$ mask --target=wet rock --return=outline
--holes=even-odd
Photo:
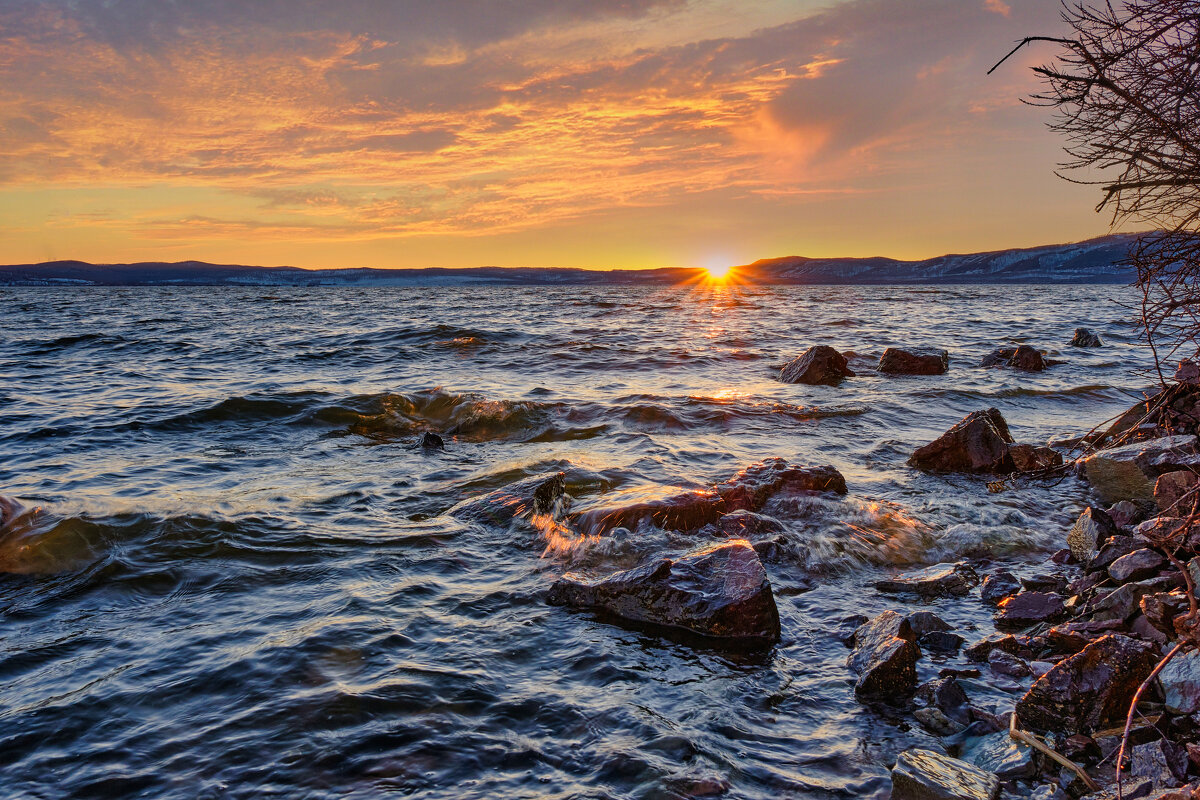
[[[1164,739],[1138,745],[1132,748],[1130,774],[1135,779],[1148,779],[1152,781],[1155,790],[1175,788],[1183,784],[1187,777],[1188,759],[1186,748],[1178,744]]]
[[[947,350],[922,350],[910,351],[897,348],[887,348],[880,359],[878,371],[885,374],[902,375],[940,375],[948,371],[949,357]]]
[[[854,648],[848,660],[848,666],[859,676],[855,689],[858,695],[877,695],[881,694],[904,695],[911,693],[916,686],[916,662],[920,654],[914,635],[906,619],[895,611],[887,611],[866,622],[855,633]]]
[[[892,789],[891,800],[995,800],[999,790],[999,780],[995,775],[966,762],[927,750],[913,749],[901,753],[892,772]]]
[[[800,383],[812,385],[825,385],[836,386],[846,377],[852,377],[856,374],[849,369],[845,358],[832,347],[820,345],[809,348],[782,368],[779,378],[784,383]]]
[[[1057,785],[1049,784],[1043,784],[1033,790],[1029,796],[1029,800],[1070,800],[1069,796]]]
[[[1083,461],[1081,471],[1103,503],[1107,505],[1122,500],[1153,500],[1153,481],[1162,474],[1183,469],[1200,469],[1200,456],[1197,452],[1195,435],[1174,435],[1148,440],[1099,451]]]
[[[781,560],[787,552],[788,539],[782,535],[771,539],[753,542],[753,548],[762,560],[771,563]],[[811,583],[805,582],[793,588],[791,594],[798,594],[815,588]]]
[[[532,477],[479,497],[469,499],[458,504],[447,513],[455,518],[503,526],[518,518],[528,518],[534,514],[547,514],[553,512],[560,503],[569,499],[565,493],[565,473],[559,473]]]
[[[1041,730],[1072,731],[1089,731],[1122,721],[1134,692],[1150,673],[1158,659],[1156,646],[1118,634],[1109,634],[1087,645],[1082,651],[1063,660],[1035,682],[1017,704],[1016,711],[1022,724]]]
[[[1165,634],[1173,636],[1175,629],[1173,623],[1175,618],[1188,609],[1187,599],[1182,592],[1158,592],[1145,595],[1139,600],[1139,606],[1145,619],[1151,625]]]
[[[24,508],[19,502],[14,499],[0,495],[0,533],[6,529],[24,512]]]
[[[1025,590],[1033,592],[1050,592],[1061,593],[1067,590],[1068,582],[1062,575],[1037,574],[1020,579],[1020,583]]]
[[[1040,351],[1028,345],[1022,345],[1016,348],[1000,348],[985,356],[980,365],[982,367],[1007,366],[1024,371],[1042,371],[1048,366]]]
[[[1094,557],[1086,563],[1086,567],[1089,572],[1102,572],[1106,574],[1109,567],[1120,558],[1141,549],[1145,543],[1133,537],[1118,534],[1110,537],[1101,547]]]
[[[969,660],[980,663],[986,662],[990,653],[997,649],[1010,654],[1020,656],[1026,656],[1031,655],[1027,647],[1011,634],[998,634],[990,635],[974,643],[966,649],[965,654]]]
[[[935,441],[916,450],[908,461],[909,465],[926,471],[937,472],[962,472],[985,473],[1011,472],[1015,469],[1008,449],[1013,442],[1005,420],[996,408],[972,412]]]
[[[1043,637],[1046,644],[1055,652],[1061,654],[1073,654],[1079,652],[1094,640],[1123,628],[1122,622],[1118,620],[1097,621],[1085,620],[1057,625],[1046,632]]]
[[[1164,514],[1181,517],[1191,514],[1197,502],[1197,498],[1193,491],[1200,480],[1195,472],[1188,470],[1178,470],[1160,475],[1157,479],[1153,490],[1155,501]]]
[[[932,631],[919,637],[918,642],[921,650],[940,653],[957,653],[965,641],[964,637],[955,633],[944,631]]]
[[[1193,714],[1200,710],[1200,651],[1176,654],[1158,674],[1157,680],[1164,697],[1164,705],[1167,711],[1177,714]]]
[[[969,702],[968,696],[954,677],[944,677],[923,683],[916,690],[915,699],[929,707],[937,709],[948,718],[959,723],[964,727],[971,722]]]
[[[994,606],[999,604],[1003,599],[1020,591],[1023,586],[1011,572],[1000,570],[986,577],[981,585],[980,596],[983,601]]]
[[[838,470],[831,466],[804,466],[789,464],[784,458],[769,458],[743,469],[726,481],[716,486],[715,490],[725,504],[727,514],[741,510],[758,511],[772,497],[779,494],[822,493],[826,492],[845,495],[847,491],[845,479]]]
[[[1036,772],[1033,749],[1012,739],[1007,731],[1002,731],[971,740],[964,744],[961,754],[963,760],[997,776],[1002,781],[1016,780],[1033,777]]]
[[[1123,621],[1128,619],[1139,610],[1141,597],[1151,591],[1149,587],[1136,583],[1126,583],[1111,592],[1088,603],[1084,610],[1085,615],[1095,622],[1108,620]]]
[[[854,614],[843,617],[839,620],[832,629],[832,633],[835,638],[849,648],[854,647],[854,637],[857,630],[869,620],[867,616],[859,614]]]
[[[1054,666],[1053,662],[1045,661],[1035,660],[1028,663],[1030,673],[1035,679],[1042,676]]]
[[[598,581],[568,573],[554,583],[546,599],[550,604],[602,610],[626,620],[686,631],[728,644],[753,646],[773,643],[780,638],[779,617],[766,573],[754,549],[745,540],[733,540],[675,559],[664,558]]]
[[[747,538],[765,534],[778,533],[784,530],[783,523],[772,517],[745,510],[739,510],[722,516],[716,524],[717,531],[723,536],[735,538]]]
[[[1102,341],[1098,334],[1087,328],[1076,328],[1070,346],[1089,348],[1102,347]]]
[[[1200,366],[1193,361],[1184,359],[1179,363],[1175,372],[1173,378],[1177,383],[1191,385],[1200,384]]]
[[[1051,448],[1026,444],[1012,444],[1009,449],[1009,456],[1013,462],[1014,470],[1018,472],[1029,472],[1063,466],[1063,458],[1061,454]]]
[[[917,708],[913,713],[914,719],[927,731],[935,736],[944,737],[951,736],[965,730],[966,725],[949,718],[939,709],[933,707]]]
[[[920,637],[932,632],[943,632],[952,630],[952,626],[947,623],[937,615],[928,611],[919,611],[909,614],[906,618],[915,636]]]
[[[1088,507],[1081,514],[1067,536],[1067,542],[1073,556],[1081,562],[1087,562],[1095,556],[1102,545],[1111,537],[1119,534],[1120,530],[1106,512],[1096,507]]]
[[[1064,599],[1058,594],[1042,592],[1022,592],[1002,600],[995,621],[998,628],[1022,628],[1031,626],[1040,622],[1055,621],[1065,614]]]
[[[988,655],[988,666],[996,673],[1019,679],[1030,675],[1030,668],[1025,662],[1016,656],[1004,652],[1000,650],[993,650]]]
[[[445,450],[445,445],[443,439],[435,433],[429,432],[425,432],[420,441],[420,446],[427,450]]]
[[[1118,558],[1108,567],[1108,574],[1116,581],[1123,583],[1151,577],[1157,574],[1159,570],[1166,562],[1165,557],[1153,550],[1146,548],[1141,548]]]
[[[641,523],[649,523],[665,530],[692,531],[716,522],[727,512],[726,503],[715,490],[695,490],[634,502],[624,502],[617,505],[594,507],[580,512],[574,516],[575,523],[580,530],[589,533],[599,533],[617,528],[637,529]]]
[[[878,581],[874,584],[877,590],[887,593],[910,593],[928,597],[957,596],[965,594],[979,583],[979,578],[967,562],[955,562],[935,565],[931,567],[907,573],[896,578]]]

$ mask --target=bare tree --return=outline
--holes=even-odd
[[[1030,37],[1013,49],[1038,40],[1062,46],[1054,63],[1034,68],[1046,85],[1030,102],[1055,109],[1051,128],[1065,137],[1068,159],[1058,173],[1067,180],[1100,186],[1102,194],[1096,210],[1111,210],[1114,225],[1128,222],[1155,230],[1139,238],[1128,259],[1136,270],[1142,295],[1144,332],[1155,353],[1156,363],[1200,354],[1200,193],[1200,3],[1196,0],[1109,0],[1089,3],[1063,1],[1062,18],[1072,33],[1064,37]]]

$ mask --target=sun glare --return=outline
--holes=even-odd
[[[724,280],[729,275],[731,267],[727,266],[710,266],[706,268],[709,278],[713,280]]]

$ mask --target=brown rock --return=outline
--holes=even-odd
[[[1067,543],[1074,557],[1081,562],[1089,562],[1109,538],[1119,534],[1120,530],[1105,511],[1095,507],[1088,507],[1081,514],[1067,536]]]
[[[979,578],[967,562],[937,564],[928,568],[910,572],[893,579],[877,581],[874,586],[879,591],[889,593],[911,593],[930,597],[964,595],[979,583]]]
[[[1176,617],[1188,609],[1188,603],[1185,595],[1181,592],[1160,592],[1143,596],[1140,601],[1140,608],[1145,618],[1151,625],[1165,634],[1173,636],[1175,632],[1173,622]]]
[[[846,377],[852,377],[856,374],[849,369],[845,358],[832,347],[820,345],[810,348],[782,368],[779,378],[783,383],[800,383],[812,385],[827,385],[836,386]]]
[[[993,408],[984,411],[972,412],[935,441],[918,449],[908,461],[908,465],[924,470],[934,472],[963,472],[986,473],[1010,472],[1015,469],[1008,449],[1013,442],[1005,421],[997,409]]]
[[[1094,348],[1102,346],[1102,341],[1099,335],[1087,328],[1076,328],[1070,344],[1076,347]]]
[[[1064,600],[1059,594],[1039,592],[1022,592],[1002,600],[999,604],[999,610],[995,620],[996,628],[1024,628],[1041,622],[1054,621],[1062,617],[1065,613]]]
[[[938,375],[943,374],[947,371],[949,362],[948,352],[944,350],[926,351],[909,351],[897,348],[887,348],[879,361],[878,371],[885,374],[902,375]]]
[[[854,649],[848,659],[848,666],[859,676],[855,689],[858,695],[907,694],[914,690],[917,682],[916,665],[920,652],[915,642],[915,637],[906,619],[895,611],[887,611],[865,623],[855,632]]]
[[[1165,514],[1178,517],[1185,517],[1192,513],[1198,498],[1193,491],[1200,481],[1195,472],[1188,470],[1178,470],[1161,475],[1157,478],[1154,488],[1154,498],[1160,510]]]
[[[1047,364],[1040,351],[1028,345],[1022,345],[1016,348],[1004,348],[998,349],[987,355],[981,363],[981,367],[1006,366],[1025,371],[1042,371],[1046,368]]]
[[[1054,652],[1062,654],[1073,654],[1079,652],[1094,640],[1123,628],[1122,622],[1117,620],[1097,621],[1084,621],[1067,623],[1055,626],[1044,634],[1043,639]]]
[[[1036,681],[1017,704],[1016,712],[1020,722],[1038,730],[1086,732],[1122,721],[1134,692],[1150,673],[1158,660],[1157,649],[1152,643],[1140,641],[1118,634],[1110,634],[1090,644],[1080,652],[1064,660]]]
[[[1159,553],[1148,548],[1141,548],[1114,560],[1107,570],[1109,575],[1116,581],[1121,583],[1140,580],[1154,576],[1166,562],[1166,558]]]
[[[1028,472],[1062,466],[1064,457],[1052,448],[1025,444],[1012,444],[1009,449],[1009,454],[1013,462],[1014,469],[1019,472]]]

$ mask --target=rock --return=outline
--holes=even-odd
[[[1016,712],[1021,723],[1038,730],[1089,731],[1123,721],[1130,701],[1139,684],[1146,679],[1158,660],[1157,649],[1153,644],[1118,634],[1109,634],[1089,644],[1081,651],[1063,660],[1035,682],[1017,704]]]
[[[1138,506],[1127,500],[1122,500],[1112,505],[1107,511],[1108,515],[1117,526],[1122,528],[1139,521],[1144,517]]]
[[[1169,661],[1158,674],[1157,680],[1164,696],[1164,705],[1167,711],[1177,714],[1193,714],[1200,710],[1200,650],[1177,654]]]
[[[988,665],[996,673],[1019,679],[1030,675],[1030,667],[1018,657],[999,650],[992,650],[988,655]]]
[[[965,730],[966,724],[949,719],[941,710],[933,707],[918,708],[913,712],[913,716],[924,729],[936,736],[944,737],[953,735]]]
[[[831,630],[832,635],[845,646],[853,649],[855,632],[863,625],[870,620],[865,615],[857,614],[853,614],[844,617],[839,620]]]
[[[1185,359],[1179,363],[1173,377],[1175,381],[1181,384],[1193,385],[1200,384],[1200,366],[1190,360]]]
[[[1154,498],[1160,510],[1166,514],[1178,517],[1189,516],[1198,500],[1193,491],[1200,480],[1195,472],[1188,470],[1178,470],[1160,475],[1154,486]]]
[[[1132,747],[1130,774],[1135,779],[1148,779],[1152,781],[1155,790],[1175,788],[1183,784],[1187,776],[1188,760],[1187,751],[1182,745],[1163,739],[1154,741]]]
[[[1153,785],[1152,781],[1145,779],[1123,778],[1121,782],[1121,790],[1120,794],[1115,783],[1097,792],[1082,795],[1078,800],[1140,800],[1147,799],[1153,790]]]
[[[965,692],[955,678],[951,676],[928,681],[916,688],[915,699],[924,703],[929,707],[937,709],[948,718],[965,726],[971,722],[969,700]]]
[[[756,552],[746,540],[733,540],[675,559],[664,558],[598,581],[568,573],[553,584],[546,600],[551,604],[603,610],[626,620],[686,631],[724,643],[753,646],[777,642],[780,634],[779,618],[768,578]]]
[[[907,573],[894,579],[877,581],[874,588],[886,593],[911,593],[929,597],[956,596],[968,593],[980,580],[970,565],[965,562],[955,562],[935,565],[931,567]]]
[[[909,614],[906,618],[915,636],[920,637],[932,632],[943,632],[953,630],[951,626],[934,613],[927,611],[920,611]]]
[[[1159,553],[1148,548],[1141,548],[1118,558],[1108,568],[1108,574],[1116,581],[1121,583],[1140,580],[1154,576],[1166,562],[1166,558]]]
[[[820,345],[809,348],[782,368],[779,378],[784,383],[800,383],[812,385],[825,385],[836,386],[846,377],[852,377],[856,374],[849,369],[845,358],[832,347]]]
[[[1070,346],[1089,348],[1102,347],[1102,340],[1096,333],[1087,328],[1076,328]]]
[[[1067,542],[1073,556],[1081,562],[1090,561],[1097,553],[1100,547],[1110,538],[1121,533],[1107,513],[1096,507],[1088,507],[1081,514],[1067,536]]]
[[[998,349],[985,356],[980,366],[984,367],[1003,366],[1008,366],[1025,371],[1042,371],[1048,366],[1040,351],[1028,345],[1022,345],[1016,348],[1004,348]]]
[[[716,523],[717,531],[722,535],[733,538],[746,538],[766,534],[783,532],[784,528],[783,523],[772,517],[745,510],[739,510],[722,516]]]
[[[976,642],[966,649],[965,654],[969,660],[976,662],[986,662],[990,653],[997,649],[1010,654],[1020,656],[1029,655],[1028,648],[1021,643],[1017,638],[1010,634],[998,634],[990,635]]]
[[[1068,582],[1061,574],[1037,574],[1020,579],[1020,583],[1025,590],[1033,592],[1050,592],[1061,593],[1067,590]]]
[[[1043,784],[1032,791],[1029,796],[1029,800],[1069,800],[1069,796],[1060,788],[1056,785],[1050,784]]]
[[[854,691],[860,695],[876,695],[880,694],[903,695],[911,693],[916,686],[916,661],[920,654],[914,635],[906,619],[894,611],[887,611],[868,621],[855,632],[854,647],[847,664],[859,677]]]
[[[1025,444],[1012,444],[1009,449],[1009,456],[1012,460],[1015,471],[1020,472],[1029,472],[1063,466],[1063,458],[1061,454],[1048,447],[1036,446]]]
[[[787,551],[788,539],[782,535],[771,539],[757,541],[753,543],[753,548],[762,560],[771,563],[781,560]],[[812,590],[815,586],[803,578],[801,582],[791,587],[791,594],[798,594]]]
[[[444,442],[440,436],[435,433],[427,432],[423,434],[420,443],[421,447],[428,450],[431,449],[444,450],[445,446]]]
[[[1094,640],[1112,632],[1121,630],[1123,626],[1120,620],[1095,621],[1088,620],[1067,623],[1053,627],[1044,634],[1044,641],[1055,652],[1061,654],[1071,654],[1078,653]]]
[[[941,653],[956,653],[965,641],[964,637],[955,633],[942,631],[932,631],[919,637],[918,644],[922,650]]]
[[[1007,731],[1002,731],[971,740],[964,744],[961,754],[962,759],[988,772],[994,773],[1000,780],[1007,781],[1033,777],[1036,771],[1033,749],[1012,739]]]
[[[1016,577],[1011,572],[1000,570],[986,577],[981,585],[980,596],[983,601],[994,606],[999,604],[1001,600],[1020,591],[1022,587]]]
[[[1144,546],[1144,542],[1134,537],[1118,534],[1110,537],[1100,548],[1093,558],[1086,563],[1087,572],[1101,572],[1107,575],[1107,570],[1115,561],[1140,549]]]
[[[901,753],[892,772],[892,787],[891,800],[995,800],[999,790],[999,779],[994,775],[966,762],[927,750],[913,749]]]
[[[1045,661],[1035,660],[1028,663],[1030,673],[1035,679],[1042,676],[1054,666],[1053,662]]]
[[[1129,632],[1136,637],[1162,645],[1166,644],[1168,639],[1166,634],[1152,625],[1143,614],[1137,614],[1128,624]]]
[[[517,518],[528,518],[534,514],[548,514],[553,512],[560,502],[569,499],[565,492],[565,473],[531,477],[485,495],[463,501],[447,512],[451,516],[461,519],[504,526]]]
[[[902,375],[940,375],[948,371],[949,357],[947,350],[931,350],[909,351],[897,348],[887,348],[880,359],[878,371],[885,374]]]
[[[4,531],[19,517],[24,513],[24,508],[17,500],[1,495],[0,496],[0,532]]]
[[[1092,621],[1097,622],[1108,620],[1123,621],[1128,619],[1139,609],[1141,597],[1150,592],[1149,588],[1141,584],[1135,583],[1128,583],[1120,586],[1108,594],[1089,602],[1085,608],[1084,612]]]
[[[740,511],[758,512],[772,496],[784,493],[831,492],[843,494],[847,492],[844,477],[832,466],[805,467],[787,463],[783,458],[771,458],[749,466],[713,488],[671,493],[666,496],[651,496],[636,501],[624,500],[611,505],[593,507],[575,514],[572,521],[584,532],[596,534],[620,527],[634,530],[644,521],[666,530],[694,531]],[[769,518],[755,519],[756,524]]]
[[[1065,612],[1064,600],[1061,596],[1053,593],[1035,592],[1020,592],[1001,601],[996,619],[996,626],[1010,629],[1028,627],[1040,622],[1054,621],[1062,617]]]
[[[1173,636],[1175,631],[1173,622],[1176,617],[1188,609],[1188,603],[1185,595],[1180,592],[1160,592],[1144,595],[1139,602],[1139,606],[1145,619],[1154,627],[1165,634]]]
[[[1139,442],[1099,451],[1083,461],[1082,472],[1099,498],[1106,505],[1122,500],[1153,500],[1153,481],[1162,474],[1183,469],[1200,468],[1200,456],[1196,448],[1196,437],[1191,435],[1175,435]]]
[[[1015,469],[1008,448],[1014,443],[1005,421],[997,409],[992,408],[985,411],[972,412],[935,441],[916,450],[907,463],[919,469],[935,472],[963,472],[986,473],[1010,472]]]

